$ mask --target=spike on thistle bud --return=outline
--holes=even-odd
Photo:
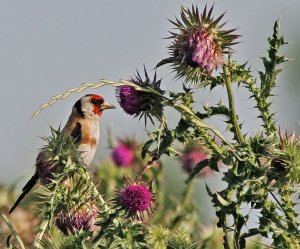
[[[145,80],[143,80],[138,71],[135,77],[130,79],[129,81],[137,86],[145,88],[145,90],[138,90],[133,86],[129,85],[125,85],[117,87],[116,92],[116,96],[120,105],[125,112],[130,115],[141,118],[144,116],[146,121],[148,117],[153,124],[152,116],[160,119],[163,114],[162,96],[160,96],[164,94],[164,91],[160,89],[161,80],[156,80],[156,73],[152,82],[148,76],[146,69],[144,69],[145,73]],[[158,95],[150,91],[147,91],[147,88],[156,91]]]
[[[200,13],[197,7],[192,6],[192,9],[181,7],[181,20],[177,19],[171,22],[179,32],[171,32],[171,36],[168,38],[172,39],[172,43],[169,47],[169,51],[170,57],[158,63],[157,67],[167,63],[171,63],[174,70],[177,73],[176,78],[185,78],[186,81],[198,82],[211,76],[212,72],[216,70],[224,64],[223,54],[233,45],[237,43],[233,41],[240,36],[232,34],[236,29],[226,30],[222,29],[225,24],[219,24],[224,14],[215,19],[212,17],[213,7],[207,12],[206,6],[202,13]]]
[[[144,215],[145,211],[149,217],[153,212],[153,204],[155,200],[154,194],[151,189],[151,188],[148,184],[137,182],[135,182],[128,178],[125,178],[125,187],[122,189],[116,191],[116,198],[113,200],[117,209],[124,210],[127,216],[135,219],[144,220]]]

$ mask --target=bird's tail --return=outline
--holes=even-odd
[[[9,212],[9,214],[13,212],[14,208],[15,209],[25,196],[34,186],[37,182],[39,178],[38,172],[36,171],[34,175],[31,178],[26,184],[23,188],[22,191],[21,195],[18,198],[15,203],[12,207]]]

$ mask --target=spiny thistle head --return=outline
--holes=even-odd
[[[93,231],[93,225],[98,214],[98,209],[96,205],[96,202],[92,187],[89,183],[89,180],[83,175],[77,173],[70,178],[66,178],[62,183],[59,183],[56,187],[56,197],[53,203],[53,210],[48,211],[53,212],[54,216],[53,220],[58,229],[62,231],[65,235],[69,233],[74,234],[80,231],[90,232]]]
[[[175,28],[179,32],[170,32],[171,34],[172,43],[169,47],[169,51],[170,57],[158,63],[157,67],[167,63],[171,63],[177,78],[185,78],[185,81],[190,81],[195,83],[206,79],[211,76],[212,72],[216,70],[223,65],[224,61],[223,56],[231,46],[235,44],[234,40],[240,36],[232,34],[236,29],[226,30],[222,29],[225,23],[219,24],[224,15],[223,14],[217,18],[212,17],[213,7],[207,12],[207,8],[206,5],[202,13],[200,13],[197,7],[192,6],[192,9],[181,7],[181,21],[177,17],[175,22],[170,20],[170,22],[175,25]]]
[[[74,139],[68,134],[60,130],[61,129],[56,130],[51,127],[51,136],[44,138],[47,143],[47,145],[43,147],[36,160],[36,171],[38,172],[40,181],[43,185],[49,184],[54,178],[54,175],[62,172],[66,165],[66,162],[71,159],[75,163],[80,163],[81,161],[78,155],[77,151],[77,147],[74,143]]]
[[[59,212],[55,213],[54,220],[54,222],[56,225],[65,235],[69,233],[74,234],[77,232],[82,231],[91,231],[96,218],[98,214],[98,210],[94,204],[88,202],[84,205],[78,208],[72,208],[68,210],[62,208]]]
[[[207,150],[201,145],[194,141],[193,141],[189,143],[188,143],[185,148],[179,159],[182,164],[182,167],[185,172],[189,174],[192,172],[196,164],[210,157]],[[211,170],[209,166],[207,166],[201,170],[199,174],[200,177],[204,177],[209,176],[213,174],[213,170]]]
[[[279,132],[279,142],[280,140],[279,148],[273,149],[271,152],[272,159],[271,160],[271,166],[268,173],[269,173],[271,180],[275,179],[276,184],[285,183],[300,184],[300,138],[293,133],[289,133],[285,131],[283,133]]]
[[[127,138],[128,139],[121,139],[118,141],[118,145],[113,148],[111,155],[112,159],[114,162],[118,167],[129,167],[134,163],[135,157],[135,151],[138,149],[139,145],[135,140]]]
[[[116,92],[116,96],[122,109],[128,114],[141,119],[144,115],[145,119],[149,118],[153,124],[152,116],[160,119],[163,113],[162,96],[160,96],[164,94],[164,91],[160,89],[161,80],[156,80],[156,72],[152,83],[145,68],[144,67],[145,76],[145,80],[141,77],[138,71],[135,77],[130,79],[129,81],[138,86],[145,88],[145,90],[138,90],[133,86],[129,85],[125,85],[117,87]],[[158,93],[158,95],[150,91],[153,90]]]
[[[39,204],[44,212],[46,217],[53,214],[53,221],[60,230],[65,234],[69,233],[74,234],[78,231],[83,231],[90,232],[98,212],[96,205],[94,185],[92,185],[88,176],[82,159],[77,151],[77,146],[74,142],[74,140],[67,132],[51,129],[51,136],[44,138],[48,144],[43,148],[37,159],[36,168],[40,178],[41,183],[45,185],[39,195],[41,201]]]
[[[153,204],[155,200],[154,194],[151,188],[148,184],[137,182],[135,182],[128,178],[125,178],[125,187],[122,189],[116,191],[117,195],[115,199],[113,200],[115,204],[117,209],[124,210],[127,216],[137,219],[144,220],[144,215],[145,211],[149,217],[153,212]]]
[[[168,248],[185,249],[194,249],[198,248],[197,244],[193,243],[188,233],[185,229],[181,228],[178,228],[172,236],[170,236],[167,249]]]

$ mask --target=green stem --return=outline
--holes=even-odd
[[[161,119],[160,117],[160,126],[158,131],[159,131],[157,142],[157,150],[159,153],[160,149],[161,137],[163,131],[166,126],[167,122],[166,124],[166,119],[165,115],[162,115]]]
[[[236,156],[238,160],[243,161],[246,159],[242,159],[237,153],[234,147],[224,138],[220,132],[210,125],[206,123],[202,120],[189,108],[181,104],[174,104],[168,106],[172,107],[179,112],[186,118],[195,124],[200,131],[207,129],[214,133],[217,137],[218,137],[231,149],[232,153]],[[224,154],[222,150],[216,143],[212,141],[208,141],[209,143],[218,154],[223,158]],[[208,133],[204,132],[202,133],[206,133],[201,135],[205,135]]]
[[[185,191],[184,191],[182,196],[182,200],[181,202],[183,207],[187,206],[188,205],[190,200],[192,199],[190,198],[193,192],[194,187],[195,183],[193,182],[196,182],[192,180],[186,187]]]
[[[223,231],[224,233],[224,249],[230,249],[229,239],[228,235],[228,231],[226,230],[228,230],[226,225],[227,223],[227,217],[225,214],[224,221]]]
[[[44,219],[40,226],[39,230],[36,236],[33,244],[33,248],[38,248],[36,249],[43,248],[41,244],[42,239],[47,228],[49,224],[49,219],[45,220]]]
[[[230,72],[228,66],[229,65],[224,64],[223,66],[223,70],[225,77],[225,81],[227,92],[229,105],[230,117],[232,124],[234,128],[236,137],[238,142],[241,144],[245,143],[244,142],[244,138],[241,132],[240,127],[238,123],[237,117],[235,113],[235,109],[234,98],[232,89],[231,84],[232,83],[231,80]]]
[[[0,211],[0,215],[1,217],[4,221],[10,230],[12,234],[13,234],[17,241],[17,242],[19,245],[21,249],[25,249],[25,247],[21,239],[17,233],[13,226],[7,217]]]
[[[102,196],[97,189],[92,180],[90,176],[86,170],[85,168],[85,174],[89,182],[90,185],[91,183],[92,187],[92,188],[97,197],[99,202],[100,202],[100,204],[104,206],[104,210],[107,211],[109,210],[109,208],[106,203]]]
[[[265,128],[267,136],[271,136],[276,134],[277,129],[275,125],[275,123],[272,118],[273,114],[269,111],[269,107],[270,105],[266,98],[262,95],[261,91],[257,86],[254,80],[252,78],[246,79],[241,79],[237,81],[244,83],[249,90],[253,95],[256,101],[257,107],[260,112],[260,116],[258,116],[262,119],[264,128]],[[274,136],[274,139],[276,139],[276,136]]]

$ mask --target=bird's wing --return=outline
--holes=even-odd
[[[71,133],[71,136],[74,138],[75,142],[75,143],[79,143],[81,141],[82,137],[81,124],[78,122],[77,122]]]

